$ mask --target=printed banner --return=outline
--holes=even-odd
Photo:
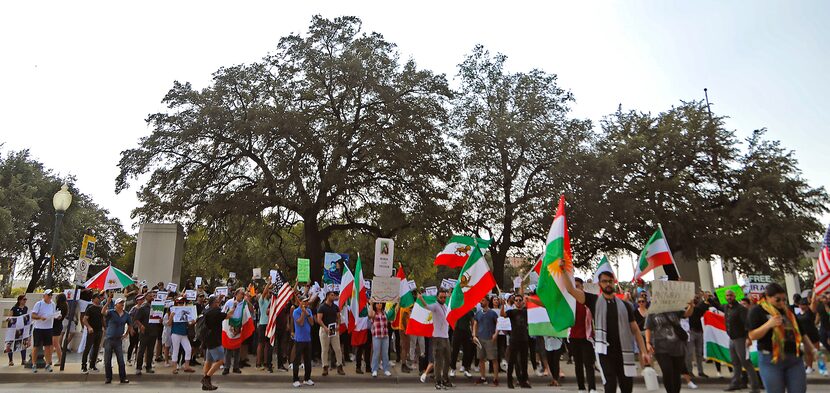
[[[323,284],[340,284],[341,282],[344,266],[348,265],[349,259],[349,255],[329,252],[327,252],[324,257],[323,274]]]
[[[31,344],[30,335],[31,337],[32,320],[30,314],[26,314],[18,317],[6,317],[7,323],[3,324],[7,327],[5,339],[5,352],[19,352],[29,347]]]
[[[197,311],[195,305],[188,306],[176,306],[169,308],[173,314],[173,322],[187,322],[194,321],[197,316]]]
[[[151,309],[150,314],[149,323],[153,324],[157,324],[161,323],[161,320],[163,316],[164,311],[165,303],[164,301],[153,301],[151,304]]]

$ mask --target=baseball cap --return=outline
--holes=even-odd
[[[54,292],[50,289],[46,289],[48,290],[45,290],[43,294],[46,295],[52,295],[53,293]]]
[[[125,301],[125,299],[123,298],[119,298],[115,300],[114,304],[124,303]]]
[[[141,300],[145,299],[145,296],[143,295],[138,295],[136,298],[136,300]]]

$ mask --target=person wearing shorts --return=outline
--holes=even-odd
[[[204,344],[205,350],[204,375],[201,381],[203,391],[211,391],[219,388],[211,383],[211,378],[219,369],[224,364],[225,352],[221,344],[222,323],[232,315],[236,308],[235,304],[227,313],[221,311],[220,304],[220,298],[217,296],[210,296],[208,300],[208,309],[203,316],[207,333]]]
[[[479,367],[481,376],[475,384],[487,384],[486,371],[486,361],[490,361],[491,366],[494,374],[493,382],[494,386],[498,386],[498,373],[499,369],[498,360],[498,335],[496,329],[498,315],[495,310],[491,309],[489,297],[485,297],[480,302],[481,308],[475,315],[472,330],[473,336],[473,341],[478,348],[477,352],[477,356],[480,362]]]
[[[46,363],[45,370],[52,373],[52,344],[53,322],[56,311],[56,307],[52,300],[52,289],[47,289],[43,295],[43,299],[37,302],[32,310],[33,328],[33,348],[32,359],[35,360],[38,356],[38,347],[43,346],[45,353],[45,357]],[[33,360],[32,370],[33,374],[37,372],[37,367]]]

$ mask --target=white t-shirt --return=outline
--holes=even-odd
[[[42,300],[36,303],[32,310],[32,313],[47,319],[43,320],[34,320],[33,325],[35,329],[53,329],[53,320],[52,316],[56,313],[56,307],[54,302],[50,303],[47,303]]]
[[[243,303],[241,302],[242,301],[238,302],[233,298],[228,299],[223,307],[222,312],[227,313],[231,310],[230,309],[239,303]],[[237,307],[234,312],[234,315],[231,316],[231,318],[240,318],[242,317],[243,309],[241,306],[237,306]]]

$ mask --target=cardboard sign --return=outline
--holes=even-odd
[[[156,294],[155,301],[162,302],[163,302],[167,299],[168,295],[168,292],[164,291],[158,291]]]
[[[297,278],[298,282],[310,282],[310,260],[303,258],[298,258],[297,267]]]
[[[656,280],[651,282],[652,288],[652,297],[649,309],[649,313],[659,313],[685,310],[689,302],[694,298],[695,292],[695,286],[694,282],[678,281],[662,281]]]
[[[424,295],[427,296],[436,296],[438,293],[438,288],[435,286],[425,287],[425,291]]]
[[[503,317],[498,317],[496,326],[496,330],[505,331],[511,331],[512,329],[511,323],[509,318]]]
[[[170,308],[171,313],[173,313],[173,322],[186,322],[195,321],[197,316],[197,311],[195,305],[188,306],[174,306]]]
[[[344,266],[347,266],[349,261],[349,255],[330,252],[326,252],[324,255],[323,268],[323,275],[322,280],[323,284],[340,284],[342,277],[342,271],[344,270]]]
[[[735,297],[736,301],[739,301],[745,297],[745,295],[741,286],[736,284],[731,286],[714,289],[720,303],[723,304],[728,304],[725,296],[727,291],[731,290],[735,293]]]
[[[177,289],[177,284],[175,283],[169,282],[166,287],[166,291],[171,293],[175,293]]]
[[[373,302],[379,302],[383,303],[390,302],[396,302],[399,300],[400,292],[400,280],[396,277],[374,277],[372,281],[372,295],[370,301]]]
[[[160,324],[164,313],[164,309],[165,305],[164,301],[152,301],[151,304],[151,309],[150,314],[149,323],[154,324]]]
[[[589,283],[585,282],[584,284],[583,282],[583,290],[585,293],[589,293],[597,295],[601,294],[600,293],[600,289],[598,284],[596,283]]]
[[[375,245],[375,254],[373,272],[375,277],[391,277],[394,264],[393,260],[394,254],[394,240],[387,238],[377,238]]]
[[[197,297],[197,293],[196,290],[186,290],[185,293],[185,295],[188,301],[195,301]]]
[[[263,278],[262,277],[261,272],[261,268],[253,268],[252,274],[252,278],[255,280]]]
[[[195,279],[195,285],[197,288],[201,286],[202,284],[202,277],[197,276]]]

